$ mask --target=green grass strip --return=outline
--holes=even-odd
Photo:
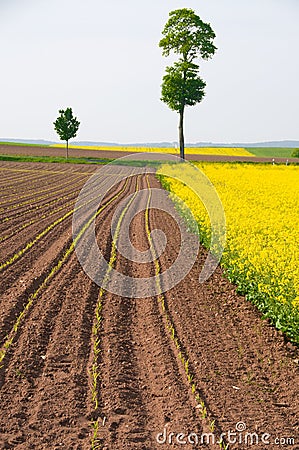
[[[254,156],[261,157],[276,158],[274,157],[285,158],[291,158],[291,156],[294,150],[294,148],[288,148],[268,147],[263,147],[259,148],[257,147],[254,147],[250,148],[246,148],[246,150],[251,152]]]
[[[113,159],[103,158],[97,158],[69,157],[67,160],[65,157],[43,156],[38,156],[16,155],[6,155],[0,154],[0,161],[25,162],[33,162],[50,163],[73,164],[99,164],[103,165],[113,161]]]

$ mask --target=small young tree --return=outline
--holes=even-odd
[[[61,140],[66,141],[66,158],[68,158],[68,146],[69,140],[75,137],[79,128],[80,123],[77,119],[73,114],[72,108],[66,108],[66,110],[59,110],[60,115],[53,124],[55,129]]]
[[[199,66],[193,62],[200,57],[205,60],[209,59],[214,55],[216,48],[213,42],[215,34],[210,25],[202,21],[198,15],[197,16],[193,10],[186,8],[171,11],[167,22],[162,33],[165,36],[160,40],[159,45],[163,50],[163,56],[169,56],[171,51],[180,55],[179,61],[174,63],[174,65],[166,68],[166,74],[163,78],[161,100],[167,104],[171,109],[179,113],[179,133],[180,157],[184,159],[185,155],[184,146],[184,114],[186,106],[192,106],[200,102],[204,96],[204,89],[206,85],[199,75]]]

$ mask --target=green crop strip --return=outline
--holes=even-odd
[[[105,288],[117,257],[117,244],[120,232],[121,225],[124,217],[135,198],[139,190],[139,175],[137,179],[135,192],[123,210],[119,218],[113,235],[111,249],[110,260],[109,258],[108,268],[103,281],[103,286],[100,287],[99,298],[95,311],[95,322],[92,330],[93,340],[93,361],[90,373],[91,377],[91,391],[92,401],[94,405],[94,410],[97,410],[99,406],[98,399],[98,380],[100,376],[99,366],[100,344],[101,344],[99,335],[101,327],[102,318],[103,298],[106,291]],[[93,433],[91,441],[91,449],[96,450],[100,448],[98,436],[99,423],[100,417],[92,422]]]
[[[66,175],[70,174],[69,170],[59,170],[39,169],[29,169],[21,168],[23,169],[0,167],[0,171],[6,171],[15,172],[20,173],[18,172],[25,173],[34,173],[36,172],[40,174],[57,174]],[[89,176],[93,173],[89,172],[85,172],[73,171],[71,173],[74,174],[78,174],[89,175]]]
[[[10,169],[9,171],[6,175],[6,179],[2,173],[0,187],[8,191],[8,196],[12,189],[14,189],[20,186],[25,185],[25,187],[29,181],[31,183],[30,184],[41,181],[43,179],[44,175],[33,174],[28,173],[20,175],[18,174],[13,174],[16,176],[12,177],[11,174]],[[4,170],[2,169],[4,168],[0,169],[0,170]]]
[[[71,196],[71,194],[66,195],[61,197],[59,197],[51,201],[27,210],[22,213],[20,213],[16,216],[19,218],[27,215],[30,214],[35,211],[42,209],[47,208],[62,200],[69,200]],[[14,216],[10,217],[7,217],[1,220],[0,223],[5,223],[14,219],[16,217]],[[73,195],[75,194],[73,193],[72,193]]]
[[[47,194],[39,197],[35,197],[33,203],[32,200],[32,194],[28,201],[27,199],[26,201],[3,208],[0,209],[0,212],[5,211],[5,212],[19,208],[25,206],[29,204],[35,204],[39,202],[41,200],[48,198],[49,194]],[[51,188],[50,190],[54,191],[55,194],[59,194],[60,192],[64,191],[66,187],[72,184],[72,182],[69,182],[66,184],[63,183],[57,186]],[[81,179],[78,183],[77,181],[75,187],[77,184],[79,189],[79,183],[81,186]]]
[[[56,214],[60,211],[69,207],[73,205],[74,201],[73,199],[72,201],[67,203],[60,207],[53,210],[49,213],[46,213],[42,215],[38,218],[37,219],[33,219],[30,221],[24,224],[20,227],[12,231],[11,234],[6,235],[2,237],[0,237],[0,242],[2,242],[12,237],[25,229],[31,225],[32,225],[37,222],[47,218],[51,216],[52,215]]]
[[[65,170],[66,171],[58,171],[43,169],[29,169],[21,168],[23,169],[0,167],[0,170],[3,171],[17,172],[17,173],[21,172],[22,173],[33,173],[37,172],[39,174],[43,174],[41,173],[48,174],[50,173],[55,174],[63,174],[70,173]]]
[[[9,259],[1,264],[0,265],[0,271],[4,270],[5,269],[11,265],[19,259],[30,249],[47,234],[57,226],[73,214],[74,210],[71,210],[61,217],[52,223],[45,229],[40,233],[24,247],[16,253]]]
[[[41,232],[32,240],[25,246],[6,261],[0,264],[0,272],[10,266],[19,259],[29,250],[39,241],[47,234],[64,221],[71,216],[74,212],[74,211],[79,209],[83,206],[82,204],[79,208],[73,209],[52,223],[45,229]],[[91,199],[88,203],[92,201]]]
[[[58,262],[52,269],[45,279],[33,293],[28,297],[27,302],[24,308],[18,316],[17,319],[10,332],[7,334],[6,339],[0,351],[0,364],[1,364],[7,352],[14,340],[16,336],[18,330],[21,323],[24,319],[28,311],[31,307],[34,302],[41,292],[49,283],[53,278],[59,271],[63,265],[68,259],[74,250],[76,245],[82,237],[85,232],[92,223],[102,212],[106,208],[123,193],[126,188],[127,180],[124,187],[114,196],[100,208],[98,210],[88,221],[82,228],[76,237]],[[2,365],[0,368],[4,367]]]
[[[16,234],[22,231],[28,227],[33,224],[38,220],[41,220],[39,219],[32,219],[32,220],[24,224],[20,227],[17,229],[12,231],[10,234],[0,237],[0,243],[12,237]],[[54,212],[56,212],[55,210]]]
[[[215,427],[215,421],[208,417],[209,416],[207,406],[200,394],[200,390],[194,379],[194,375],[189,367],[189,358],[185,349],[184,351],[180,340],[176,332],[175,326],[167,309],[164,295],[161,291],[161,285],[160,278],[161,268],[158,257],[155,250],[151,236],[151,233],[149,221],[149,208],[152,194],[148,176],[147,177],[147,182],[149,193],[146,210],[145,211],[145,225],[148,242],[152,253],[155,267],[155,274],[157,278],[157,282],[158,294],[157,298],[161,306],[162,311],[165,318],[166,327],[171,338],[178,352],[178,358],[182,365],[186,375],[188,383],[197,405],[196,407],[201,413],[202,420],[207,420],[209,429],[213,432]],[[228,449],[222,438],[218,442],[219,448]]]
[[[5,269],[11,265],[20,258],[48,233],[53,229],[60,224],[65,220],[72,215],[75,210],[76,209],[72,209],[72,210],[68,212],[63,216],[58,219],[52,223],[25,246],[6,261],[0,264],[0,272]],[[52,215],[54,213],[55,213],[64,208],[64,207],[56,210],[50,214],[48,215]],[[2,241],[5,237],[1,239]],[[81,205],[80,209],[83,206]],[[30,222],[29,225],[31,224]]]
[[[106,158],[74,157],[69,157],[67,160],[65,157],[43,156],[37,156],[15,155],[6,155],[0,154],[0,160],[7,161],[26,162],[49,163],[72,164],[94,164],[101,165],[108,164],[114,160],[111,158]]]
[[[32,180],[30,180],[30,185],[31,189],[28,189],[28,184],[27,186],[26,193],[22,192],[10,193],[5,196],[10,198],[13,202],[13,197],[18,197],[18,199],[22,199],[30,197],[32,201],[32,197],[34,198],[37,194],[52,193],[50,192],[56,193],[58,188],[64,189],[73,183],[75,183],[75,185],[79,184],[81,182],[81,178],[78,184],[78,181],[79,176],[74,177],[70,182],[68,179],[68,183],[56,184],[55,182],[55,178],[54,180],[50,180],[53,185],[49,188],[40,190],[36,190],[36,188],[33,184],[37,181],[32,182]],[[7,203],[7,200],[3,200],[5,201],[0,202],[0,205]],[[40,183],[43,180],[41,179],[36,180]],[[23,194],[25,195],[20,195]]]

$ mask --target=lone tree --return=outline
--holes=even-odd
[[[164,37],[160,40],[159,45],[163,50],[163,56],[168,56],[172,51],[180,56],[179,60],[173,64],[173,66],[166,67],[166,74],[163,78],[161,100],[167,104],[171,109],[179,113],[179,134],[180,156],[183,160],[185,156],[184,131],[184,114],[186,106],[192,106],[201,101],[205,95],[204,90],[206,84],[199,75],[199,67],[194,61],[199,58],[206,60],[212,57],[217,49],[213,43],[214,38],[216,37],[214,32],[209,24],[202,21],[198,15],[191,9],[184,8],[169,12],[169,19],[164,28],[162,33]]]
[[[53,124],[55,129],[61,140],[66,141],[66,158],[68,158],[68,144],[69,140],[75,137],[79,128],[80,123],[77,119],[73,114],[72,108],[66,108],[66,110],[59,110],[60,115]]]

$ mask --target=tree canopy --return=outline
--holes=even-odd
[[[159,45],[163,50],[163,56],[169,56],[171,51],[182,56],[183,61],[187,61],[191,62],[196,58],[200,57],[206,60],[210,58],[214,54],[217,49],[213,43],[213,40],[216,36],[209,23],[204,23],[198,15],[191,9],[187,8],[183,8],[169,12],[169,19],[162,32],[164,36],[160,41]]]
[[[163,76],[162,92],[161,100],[169,106],[169,108],[177,112],[180,112],[184,106],[192,106],[201,101],[205,94],[204,89],[206,84],[200,77],[198,73],[198,67],[192,63],[182,62],[175,62],[174,65],[166,68],[166,75]]]

